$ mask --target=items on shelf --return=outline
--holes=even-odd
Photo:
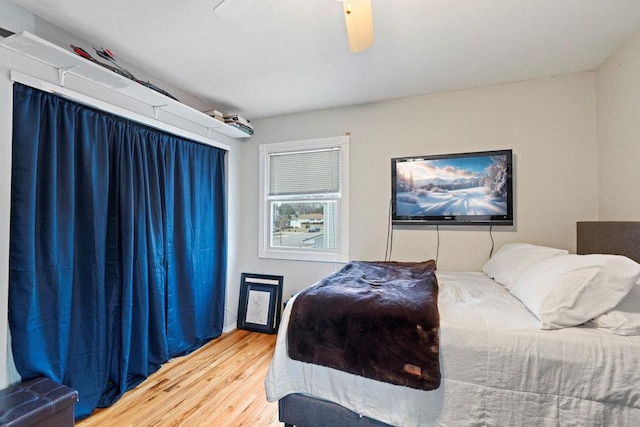
[[[218,110],[214,110],[216,109],[212,110],[206,111],[204,113],[214,118],[215,119],[224,123],[224,114]]]
[[[239,115],[231,114],[225,114],[219,111],[220,110],[213,110],[205,111],[204,113],[234,128],[239,130],[248,136],[252,136],[254,134],[254,130],[249,120]]]
[[[94,49],[99,56],[114,65],[111,65],[98,61],[82,48],[71,44],[70,47],[76,54],[88,60],[97,64],[138,83],[164,95],[177,101],[180,101],[178,99],[166,91],[158,87],[147,81],[143,81],[137,78],[125,68],[119,64],[111,51],[104,48],[98,49],[94,47]]]
[[[241,116],[237,115],[224,115],[224,122],[229,125],[235,127],[240,130],[244,132],[248,135],[253,135],[254,131],[253,127],[250,123],[250,121]]]

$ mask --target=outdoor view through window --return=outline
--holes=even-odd
[[[335,201],[273,201],[272,206],[272,236],[271,247],[295,248],[336,249],[336,211],[337,205]]]

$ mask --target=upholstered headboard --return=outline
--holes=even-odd
[[[577,254],[587,254],[598,253],[624,255],[640,263],[640,222],[624,221],[588,221],[584,222],[577,222]]]

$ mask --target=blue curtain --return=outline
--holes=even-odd
[[[146,378],[171,357],[187,354],[223,332],[226,269],[225,180],[224,150],[188,141],[17,83],[14,88],[11,228],[10,243],[9,318],[15,364],[23,379],[43,375],[79,391],[76,418],[86,417],[97,407],[108,406]]]

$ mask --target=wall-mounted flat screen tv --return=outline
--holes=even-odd
[[[392,224],[457,225],[513,225],[513,166],[512,149],[480,152],[407,157],[391,159],[392,190]]]

